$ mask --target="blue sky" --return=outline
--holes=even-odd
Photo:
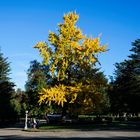
[[[140,4],[140,0],[0,0],[0,46],[1,50],[5,57],[8,57],[8,61],[12,63],[10,65],[12,70],[10,76],[17,86],[19,88],[24,89],[24,85],[27,78],[26,72],[29,67],[29,62],[35,59],[41,62],[41,58],[37,50],[33,49],[33,47],[37,42],[42,41],[47,41],[48,33],[49,30],[53,31],[57,31],[57,24],[62,22],[62,16],[70,11],[76,11],[80,16],[79,20],[77,24],[81,29],[84,34],[94,37],[97,37],[102,32],[101,41],[102,44],[108,44],[109,52],[102,54],[99,58],[101,63],[102,71],[104,71],[105,75],[113,75],[114,65],[116,62],[120,62],[127,58],[130,53],[129,51],[131,48],[131,42],[136,39],[140,38],[140,12],[139,8]]]

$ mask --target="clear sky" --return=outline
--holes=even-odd
[[[48,33],[49,30],[56,31],[58,23],[62,22],[62,16],[70,11],[76,11],[80,16],[78,23],[78,26],[82,29],[83,33],[93,37],[97,37],[102,32],[101,41],[102,44],[108,44],[109,51],[99,57],[101,63],[102,71],[104,71],[105,75],[113,75],[114,65],[116,62],[120,62],[127,58],[130,53],[129,51],[131,48],[131,42],[136,39],[140,38],[140,0],[0,0],[0,46],[1,50],[5,57],[8,57],[8,61],[12,63],[10,65],[12,70],[10,76],[17,86],[19,88],[24,89],[24,85],[27,78],[26,72],[29,67],[29,62],[35,59],[41,61],[38,51],[32,48],[37,42],[42,41],[47,41]]]

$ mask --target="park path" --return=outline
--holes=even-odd
[[[43,140],[47,139],[54,140],[61,140],[65,139],[72,140],[87,140],[85,139],[94,140],[140,140],[140,131],[132,131],[110,130],[100,130],[96,129],[87,131],[88,130],[68,130],[70,129],[55,130],[41,131],[33,132],[23,131],[23,128],[0,128],[0,140],[3,139],[19,140],[23,139],[27,140],[27,139],[31,140],[35,139],[36,140]]]

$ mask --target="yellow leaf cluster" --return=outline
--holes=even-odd
[[[38,43],[33,47],[39,49],[40,54],[43,59],[43,63],[46,64],[48,64],[50,58],[51,50],[49,49],[48,48],[47,44],[44,42],[40,42]]]
[[[69,86],[59,85],[54,87],[53,87],[49,89],[47,89],[43,88],[41,92],[39,93],[40,97],[39,101],[40,105],[41,103],[45,103],[51,105],[52,101],[53,102],[57,104],[62,106],[63,107],[65,101],[66,103],[68,98],[69,102],[70,103],[74,103],[75,99],[76,101],[77,95],[80,91],[80,88],[76,87]]]

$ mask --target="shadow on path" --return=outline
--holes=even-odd
[[[68,130],[83,131],[120,131],[124,132],[127,131],[131,131],[140,132],[140,122],[128,122],[126,123],[118,123],[102,124],[80,125],[74,125],[74,126],[70,124],[70,127],[69,125],[63,126],[61,129],[61,126],[57,128],[58,127],[43,129],[38,129],[36,130],[43,131],[55,131]],[[0,129],[15,130],[23,130],[24,128],[24,123],[18,123],[16,124],[7,125],[1,126],[0,124]]]
[[[10,135],[12,136],[0,136],[0,140],[140,140],[140,137],[117,137],[103,138],[97,137],[99,138],[95,137],[85,138],[80,137],[76,138],[78,137],[68,138],[64,138],[50,137],[37,137],[39,138],[33,137],[23,137],[19,136],[21,137],[14,135]]]

